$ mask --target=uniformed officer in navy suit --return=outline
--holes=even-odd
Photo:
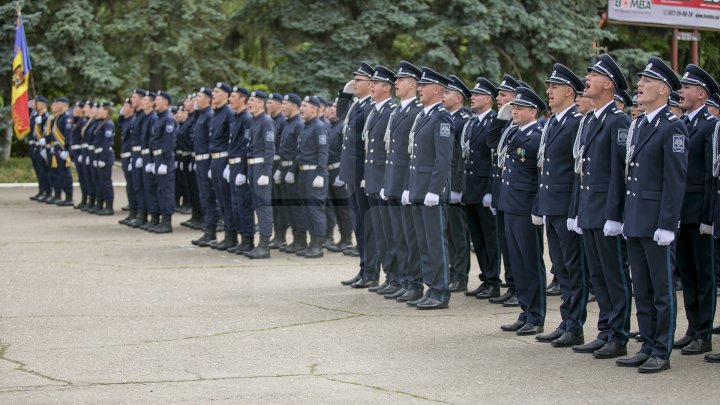
[[[211,248],[223,251],[233,247],[238,244],[236,221],[231,205],[230,187],[228,182],[230,169],[227,163],[229,142],[229,129],[232,112],[227,104],[232,88],[229,84],[222,82],[217,82],[212,92],[212,101],[213,113],[210,125],[209,142],[210,166],[207,174],[212,183],[218,206],[223,218],[225,237],[222,241],[210,244]]]
[[[253,207],[258,219],[258,228],[260,236],[259,244],[252,250],[244,254],[251,259],[262,259],[270,257],[269,241],[272,234],[272,214],[271,197],[272,187],[269,182],[273,174],[272,169],[273,158],[275,154],[275,129],[273,120],[265,111],[265,104],[267,100],[267,94],[262,91],[252,91],[247,108],[253,117],[247,154],[247,181],[250,186],[253,200]],[[242,185],[242,181],[237,181],[235,185]]]
[[[614,99],[616,103],[616,107],[620,110],[624,111],[624,110],[632,105],[632,98],[627,91],[623,90],[617,90],[614,96]]]
[[[614,95],[617,89],[626,90],[627,82],[619,67],[609,55],[603,54],[595,65],[589,67],[584,95],[593,100],[595,109],[584,124],[580,136],[578,155],[579,188],[576,200],[577,209],[576,228],[581,232],[588,267],[600,311],[598,323],[599,334],[596,339],[589,343],[572,347],[575,352],[592,353],[595,358],[611,358],[625,355],[630,326],[631,304],[631,290],[628,270],[623,263],[621,247],[621,235],[625,191],[624,170],[625,146],[630,118],[615,106]]]
[[[577,112],[575,105],[575,94],[584,89],[584,82],[568,68],[561,64],[554,64],[551,76],[546,80],[549,105],[553,113],[542,132],[538,160],[540,171],[540,183],[538,191],[538,215],[544,218],[545,229],[552,260],[562,297],[560,308],[562,322],[554,331],[546,335],[538,335],[536,339],[543,342],[551,342],[554,347],[567,347],[584,343],[583,328],[587,314],[586,310],[588,289],[580,236],[568,228],[569,211],[575,174],[574,169],[573,147],[582,115]]]
[[[510,119],[511,106],[506,111],[507,116],[502,119],[495,120],[487,137],[488,146],[493,154],[493,165],[491,181],[491,192],[483,196],[483,205],[491,208],[496,218],[499,245],[502,257],[505,281],[508,289],[504,294],[489,299],[490,303],[500,304],[511,307],[518,306],[511,263],[508,254],[508,248],[505,236],[504,213],[497,211],[501,181],[501,169],[498,165],[498,158],[497,153],[501,139],[510,129],[514,125]],[[515,89],[521,85],[511,76],[506,73],[498,87],[498,93],[496,100],[498,107],[498,112],[515,98]]]
[[[352,235],[353,231],[352,220],[352,216],[349,205],[348,192],[343,182],[335,180],[339,173],[343,136],[342,132],[343,128],[343,122],[336,116],[336,106],[334,102],[327,110],[331,121],[331,128],[328,137],[328,177],[329,181],[328,188],[328,211],[332,211],[339,229],[340,236],[340,240],[335,243],[332,236],[334,227],[330,221],[327,225],[328,243],[325,247],[332,252],[341,252],[352,247]]]
[[[351,195],[350,200],[354,221],[355,235],[360,256],[360,272],[352,278],[340,283],[357,288],[368,288],[378,285],[378,280],[373,278],[378,272],[379,261],[375,241],[372,237],[372,226],[370,217],[367,213],[369,207],[363,184],[365,151],[365,145],[361,135],[371,108],[370,85],[374,70],[368,63],[363,61],[353,73],[355,78],[348,83],[338,97],[337,110],[338,118],[344,119],[343,140],[343,146],[340,169],[337,180],[345,183]]]
[[[625,200],[623,234],[627,239],[628,255],[630,262],[640,335],[645,339],[641,350],[631,358],[617,360],[617,366],[637,367],[640,373],[656,373],[670,368],[669,358],[673,347],[677,311],[675,290],[672,274],[674,263],[674,250],[672,246],[679,228],[683,200],[685,195],[688,158],[688,134],[686,126],[670,111],[667,104],[670,92],[680,88],[680,83],[673,70],[659,58],[651,57],[644,71],[639,73],[638,102],[646,108],[644,119],[633,122],[627,138],[626,168],[627,194]]]
[[[73,138],[73,119],[70,111],[68,111],[69,100],[65,97],[57,97],[52,104],[53,114],[56,117],[52,124],[52,138],[53,142],[56,167],[55,172],[56,175],[54,187],[55,194],[58,198],[55,204],[59,206],[72,206],[73,188],[73,184],[69,158],[71,149],[76,141]],[[65,199],[61,201],[60,196],[61,192],[65,194]]]
[[[712,207],[713,197],[713,153],[712,140],[717,118],[710,115],[705,104],[708,95],[718,91],[718,84],[708,73],[698,66],[692,64],[687,66],[681,81],[682,87],[679,91],[681,108],[688,112],[680,118],[688,130],[688,157],[687,180],[680,219],[681,223],[677,239],[677,271],[682,281],[685,310],[688,321],[688,328],[684,337],[674,343],[674,348],[682,348],[681,354],[700,354],[711,350],[712,325],[715,312],[716,294],[715,271],[713,267],[713,240],[712,235],[713,213]]]
[[[128,200],[129,208],[129,212],[127,217],[119,221],[120,224],[127,225],[137,216],[137,202],[134,194],[132,171],[133,166],[131,157],[132,153],[131,149],[132,133],[136,117],[135,112],[132,106],[132,100],[127,98],[122,107],[118,120],[118,124],[121,134],[121,167],[123,171],[126,182],[126,193]],[[76,142],[81,141],[77,138]]]
[[[537,200],[538,179],[537,156],[540,143],[541,131],[537,121],[538,114],[546,109],[545,102],[530,88],[523,85],[515,89],[517,97],[510,103],[513,107],[512,120],[515,125],[508,133],[498,151],[502,169],[498,211],[504,213],[505,235],[510,262],[513,269],[517,296],[522,312],[514,323],[501,326],[502,330],[516,333],[520,335],[531,335],[543,332],[546,309],[545,294],[546,276],[544,270],[536,225],[542,225],[542,217],[539,224]]]
[[[417,116],[409,135],[410,168],[405,183],[402,199],[403,204],[411,204],[418,246],[421,257],[423,280],[428,289],[423,297],[415,301],[408,301],[407,304],[425,310],[447,308],[450,299],[448,249],[447,238],[445,229],[447,225],[447,205],[449,201],[453,140],[453,125],[452,118],[442,105],[442,95],[450,80],[424,66],[419,83],[419,96],[424,108]]]
[[[152,151],[149,144],[151,136],[151,132],[157,118],[157,114],[154,110],[154,102],[156,97],[156,93],[148,90],[143,98],[143,107],[146,117],[141,123],[140,130],[140,140],[142,161],[144,165],[142,185],[143,185],[143,196],[147,212],[150,214],[150,220],[140,227],[141,230],[147,230],[152,227],[156,226],[159,222],[159,208],[157,198],[157,182],[154,165],[152,157]]]
[[[392,231],[390,227],[390,214],[383,190],[387,153],[384,140],[389,118],[396,105],[391,99],[391,92],[395,79],[395,73],[386,67],[379,65],[374,67],[374,73],[371,79],[371,92],[372,106],[366,120],[362,135],[365,145],[364,188],[369,204],[369,213],[372,225],[372,234],[376,244],[378,257],[386,276],[384,284],[368,288],[370,292],[375,292],[380,295],[392,294],[400,290],[397,256],[392,248]],[[379,274],[371,274],[370,279],[379,279]]]
[[[157,197],[160,213],[162,217],[158,225],[150,229],[150,232],[159,233],[172,233],[171,221],[175,206],[174,194],[175,180],[175,142],[177,127],[177,123],[169,108],[172,99],[169,93],[158,90],[155,107],[158,117],[152,130],[152,136],[150,140],[150,146],[157,176]]]
[[[325,201],[327,197],[328,181],[327,163],[328,159],[328,127],[320,118],[319,112],[320,106],[320,100],[315,96],[306,96],[301,104],[300,111],[301,117],[304,121],[304,125],[299,135],[297,153],[294,163],[288,172],[296,178],[300,198],[303,219],[310,234],[311,241],[307,249],[296,252],[298,256],[309,258],[319,258],[323,256],[322,245],[323,238],[326,233],[326,222]]]
[[[668,101],[668,106],[670,110],[676,117],[680,117],[684,115],[685,111],[680,104],[680,96],[678,92],[672,91],[670,97]]]
[[[417,100],[418,81],[422,75],[422,71],[410,62],[400,61],[394,85],[396,95],[401,101],[393,110],[384,136],[384,147],[387,152],[387,161],[385,167],[383,193],[387,200],[390,213],[391,248],[397,259],[398,274],[400,289],[394,293],[385,295],[385,299],[394,299],[399,302],[415,301],[423,296],[423,285],[420,258],[411,205],[402,205],[401,200],[404,189],[404,181],[409,169],[410,157],[408,150],[409,135],[416,117],[422,110],[422,106]]]
[[[461,204],[462,188],[464,184],[464,160],[462,156],[462,134],[465,124],[471,117],[472,111],[464,106],[465,99],[469,99],[471,95],[470,90],[460,78],[450,74],[448,87],[445,91],[443,97],[443,105],[453,118],[454,128],[453,157],[451,167],[451,186],[450,203],[448,207],[448,224],[447,231],[448,237],[450,272],[450,283],[449,288],[451,292],[467,291],[467,277],[470,267],[470,257],[469,240],[467,226],[467,217],[464,208]]]
[[[94,150],[95,154],[94,158],[97,163],[94,168],[97,173],[97,197],[100,201],[97,206],[96,215],[113,215],[114,190],[112,184],[112,169],[114,161],[113,142],[114,144],[115,129],[111,114],[113,105],[113,102],[103,102],[98,111],[98,115],[99,123],[95,131]]]
[[[463,158],[465,162],[465,183],[462,189],[462,202],[466,210],[469,233],[475,250],[475,254],[480,270],[479,278],[481,282],[478,288],[465,292],[466,296],[474,296],[479,299],[495,298],[500,296],[500,252],[498,246],[496,222],[489,205],[483,203],[484,196],[490,195],[492,185],[491,181],[493,152],[488,145],[488,135],[497,115],[491,108],[499,92],[494,84],[484,77],[478,77],[472,90],[471,105],[475,116],[466,122],[461,137]],[[466,272],[465,279],[469,276]]]
[[[720,118],[720,93],[716,93],[710,94],[706,102],[706,105],[710,114],[716,117]]]

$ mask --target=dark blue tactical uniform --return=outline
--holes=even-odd
[[[340,120],[335,120],[332,124],[329,133],[328,182],[328,211],[332,210],[339,229],[340,239],[337,243],[332,243],[328,246],[328,250],[336,252],[352,247],[352,236],[353,228],[350,207],[349,195],[345,184],[336,181],[339,171],[342,147],[342,138],[343,122]],[[328,219],[327,228],[327,233],[328,237],[332,238],[334,225],[329,218],[332,215],[327,215]]]
[[[224,176],[225,169],[228,165],[227,162],[229,142],[229,128],[232,112],[226,103],[220,107],[214,109],[210,123],[209,142],[209,151],[211,159],[210,166],[212,186],[216,197],[218,206],[224,221],[225,239],[216,245],[211,245],[211,247],[223,250],[233,247],[237,244],[237,229],[233,211],[231,207],[231,200],[230,189],[228,181]]]
[[[298,187],[297,182],[288,184],[285,180],[287,173],[293,164],[297,153],[298,137],[304,125],[304,123],[297,113],[295,116],[286,118],[280,136],[280,145],[277,153],[280,157],[280,162],[276,171],[279,170],[279,181],[280,197],[283,203],[281,210],[285,210],[289,220],[288,224],[292,227],[293,237],[293,243],[282,247],[282,243],[270,246],[289,253],[295,253],[302,248],[306,248],[306,244],[300,245],[301,241],[306,242],[305,234],[307,229],[302,220],[302,209],[299,203]],[[299,104],[300,100],[299,96],[292,94],[285,95],[285,100]],[[276,226],[276,234],[284,235],[286,231]]]
[[[66,197],[64,202],[58,201],[57,203],[67,206],[72,204],[73,189],[71,169],[70,168],[70,153],[73,142],[73,118],[69,111],[66,111],[54,120],[51,132],[54,149],[55,182],[54,186],[55,196],[59,199],[60,194],[64,193]],[[63,97],[62,101],[67,102]]]
[[[127,118],[120,116],[118,123],[121,135],[121,164],[126,182],[126,193],[130,210],[129,216],[120,224],[126,224],[137,216],[137,211],[138,207],[133,183],[133,173],[132,150],[133,131],[136,117],[135,113]],[[130,103],[129,100],[125,102]]]
[[[112,206],[114,199],[114,191],[112,183],[112,169],[115,159],[113,150],[113,146],[115,133],[115,127],[111,117],[98,124],[95,131],[94,147],[95,156],[94,158],[96,162],[93,166],[97,173],[97,199],[102,202],[98,205],[101,210],[97,212],[112,211]]]
[[[70,154],[76,170],[81,192],[81,202],[75,206],[76,209],[80,209],[87,205],[87,197],[86,172],[84,163],[81,159],[83,152],[83,141],[82,131],[88,119],[84,117],[76,117],[74,121],[73,130],[73,143]],[[83,107],[84,103],[78,103],[78,106]]]
[[[169,108],[164,111],[159,113],[151,132],[152,136],[149,145],[152,151],[153,161],[155,168],[157,187],[157,196],[159,212],[163,216],[162,221],[163,225],[170,226],[170,220],[175,208],[174,192],[175,180],[175,155],[174,151],[177,126],[176,121]]]
[[[254,248],[253,238],[254,232],[254,214],[250,187],[247,181],[247,152],[252,124],[252,117],[246,108],[239,113],[235,112],[231,119],[229,131],[229,151],[228,163],[230,167],[229,181],[231,194],[231,200],[238,233],[242,236],[243,243],[236,248],[229,249],[229,252],[241,254]],[[242,182],[238,180],[239,175],[245,176],[246,180]],[[239,92],[245,94],[246,90],[235,88]],[[242,246],[242,251],[237,250]]]
[[[283,240],[290,225],[290,212],[283,203],[281,190],[282,186],[282,182],[273,181],[272,188],[273,224],[275,232],[275,238],[282,234]],[[280,149],[280,145],[282,138],[282,132],[287,118],[281,113],[272,117],[275,127],[275,149],[276,153],[273,158],[272,173],[276,173],[280,166],[281,158],[278,152]],[[276,100],[281,103],[285,97],[275,93],[268,95],[268,98]]]
[[[210,155],[209,151],[210,133],[210,127],[213,113],[209,106],[196,112],[197,118],[194,127],[193,141],[195,158],[194,167],[198,186],[198,190],[204,218],[204,226],[206,234],[211,233],[214,240],[215,238],[215,231],[219,218],[219,214],[217,202],[211,181],[208,176],[210,169]]]

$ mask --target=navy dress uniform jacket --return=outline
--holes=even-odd
[[[713,223],[713,213],[712,204],[713,200],[712,151],[712,137],[717,119],[707,111],[707,107],[703,107],[687,125],[688,133],[688,156],[687,181],[680,222],[687,224],[696,224],[700,223],[709,225]]]
[[[365,192],[368,194],[378,194],[384,186],[385,169],[387,157],[387,153],[384,140],[389,118],[393,110],[396,106],[391,100],[387,100],[382,106],[378,112],[374,103],[367,122],[367,127],[364,131],[366,138],[364,177],[365,183]]]
[[[433,193],[440,196],[440,203],[448,203],[453,146],[453,123],[451,115],[439,103],[428,111],[427,115],[419,119],[414,130],[414,135],[410,165],[404,189],[409,191],[410,201],[414,204],[423,204],[427,193]]]
[[[410,164],[410,155],[408,151],[408,146],[409,134],[415,119],[422,109],[422,105],[418,101],[414,100],[404,108],[400,104],[396,106],[389,128],[389,145],[383,146],[389,148],[385,167],[384,188],[385,197],[400,198],[404,190],[404,184]]]
[[[656,230],[661,229],[676,232],[679,227],[688,163],[688,135],[686,126],[665,106],[642,130],[638,128],[642,121],[638,119],[633,130],[630,159],[628,164],[627,185],[627,194],[625,200],[625,220],[622,234],[627,237],[653,237]]]
[[[625,183],[624,178],[626,142],[630,118],[623,112],[617,109],[614,102],[606,107],[599,118],[594,119],[594,112],[589,113],[590,117],[584,125],[581,135],[581,147],[583,151],[580,157],[582,164],[577,202],[578,206],[577,213],[578,227],[584,229],[603,229],[606,220],[622,222],[625,193]]]
[[[496,120],[497,112],[490,110],[484,118],[480,121],[475,117],[468,121],[464,136],[466,144],[463,148],[466,154],[465,163],[465,183],[462,189],[462,204],[481,204],[484,196],[492,191],[492,184],[491,177],[493,170],[492,151],[488,145],[488,137],[491,127]]]
[[[537,124],[523,130],[517,127],[510,131],[514,131],[508,135],[508,144],[501,177],[500,196],[498,210],[516,215],[537,215],[537,201],[538,179],[537,155],[540,143],[541,129]]]
[[[451,183],[450,187],[451,191],[461,192],[465,182],[464,178],[465,172],[463,155],[462,134],[465,123],[471,118],[470,111],[468,111],[466,107],[464,107],[452,114],[452,118],[454,123],[454,142],[451,169]]]
[[[151,132],[150,147],[156,168],[163,164],[167,166],[169,172],[174,171],[175,156],[174,151],[177,124],[175,119],[168,109],[159,114]]]
[[[557,216],[569,216],[573,187],[575,179],[573,152],[573,146],[582,117],[573,106],[565,114],[560,122],[552,118],[545,124],[549,126],[546,135],[545,146],[541,171],[540,183],[538,191],[538,215]]]
[[[337,107],[338,117],[345,117],[345,122],[343,130],[343,148],[341,156],[341,163],[339,175],[340,180],[351,186],[359,185],[364,177],[364,172],[365,146],[362,137],[362,133],[366,119],[372,107],[370,96],[361,101],[351,104],[352,94],[341,93],[338,98]]]

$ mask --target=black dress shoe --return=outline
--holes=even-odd
[[[684,355],[696,355],[712,351],[712,343],[701,339],[694,339],[691,343],[684,347],[680,352]]]
[[[489,286],[491,287],[488,287],[484,290],[476,294],[475,297],[478,299],[492,299],[500,297],[500,289],[499,287],[495,287]]]
[[[419,304],[425,302],[429,297],[423,295],[419,298],[415,300],[407,301],[406,300],[406,305],[413,307],[415,307]]]
[[[530,323],[525,323],[520,329],[516,331],[516,334],[521,336],[534,335],[538,334],[543,332],[543,326],[537,326]]]
[[[515,293],[512,297],[502,303],[502,306],[505,307],[519,307],[520,305],[517,299],[517,295]]]
[[[389,294],[385,294],[384,297],[386,299],[395,299],[405,294],[408,290],[403,288],[399,288],[395,293]]]
[[[442,302],[433,298],[427,298],[427,299],[417,304],[416,307],[419,310],[427,310],[444,309],[448,308],[448,302]]]
[[[720,354],[708,354],[704,356],[704,360],[707,362],[714,363],[720,363]]]
[[[493,298],[489,299],[489,302],[495,304],[501,304],[511,298],[514,294],[515,293],[509,290],[503,294],[498,297]]]
[[[640,343],[644,343],[646,341],[644,337],[643,337],[639,334],[635,337],[635,341]]]
[[[559,296],[561,293],[559,284],[556,284],[546,289],[546,294],[549,296]]]
[[[689,336],[685,336],[673,342],[673,348],[683,348],[688,345],[693,341],[693,338]]]
[[[376,294],[381,295],[386,295],[393,294],[401,290],[401,288],[397,286],[389,285],[388,285],[384,288],[376,291]]]
[[[417,301],[424,297],[423,293],[421,291],[413,290],[407,290],[404,294],[396,298],[397,303],[398,302],[406,302]]]
[[[374,287],[368,288],[369,293],[370,292],[376,292],[389,286],[390,285],[386,283],[388,282],[384,282],[383,284],[372,286]]]
[[[588,296],[588,302],[596,302],[597,300],[597,298],[595,294],[591,293]]]
[[[449,291],[452,292],[460,292],[467,291],[467,282],[455,281],[454,281],[449,284]]]
[[[351,285],[352,288],[359,289],[374,287],[378,285],[378,281],[362,279],[360,279],[355,283]]]
[[[715,334],[720,334],[720,326],[713,328],[712,333]]]
[[[601,339],[596,339],[591,342],[587,344],[573,346],[572,350],[577,353],[591,353],[603,347],[607,342]]]
[[[644,353],[638,352],[633,356],[629,358],[621,359],[616,360],[616,365],[622,367],[638,367],[644,364],[650,357],[649,355]]]
[[[638,336],[639,335],[639,331],[630,331],[629,334],[629,338],[634,338]]]
[[[570,347],[578,345],[582,345],[584,342],[584,335],[581,334],[579,335],[572,332],[565,332],[563,335],[556,339],[551,342],[551,346],[558,348]]]
[[[535,339],[541,342],[544,342],[549,343],[557,339],[562,336],[565,332],[565,330],[558,328],[548,334],[542,335],[537,335]]]
[[[345,280],[341,281],[341,284],[346,286],[350,286],[361,279],[361,277],[359,274],[354,277],[348,280]]]
[[[525,322],[518,320],[511,324],[503,325],[499,328],[504,331],[509,332],[516,332],[522,328],[525,324]]]
[[[464,292],[464,295],[469,296],[475,296],[479,293],[483,291],[487,288],[487,284],[486,286],[484,283],[475,289],[468,291]]]
[[[627,355],[627,351],[626,346],[620,344],[612,341],[608,341],[603,347],[597,350],[592,353],[593,357],[600,359],[607,359],[614,358]]]
[[[670,369],[670,364],[669,359],[665,360],[654,357],[650,357],[644,364],[638,367],[638,373],[657,373],[666,370]]]

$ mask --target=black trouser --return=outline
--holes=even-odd
[[[353,222],[358,249],[360,256],[360,266],[362,278],[366,280],[379,280],[379,262],[377,248],[374,238],[372,236],[372,224],[370,216],[368,213],[369,208],[369,204],[367,196],[362,188],[358,185],[348,185],[348,189],[352,194],[350,197],[351,207],[353,214]]]
[[[598,321],[599,339],[615,342],[622,345],[626,345],[629,334],[631,310],[631,295],[629,271],[623,262],[620,236],[605,237],[602,229],[582,229],[583,233],[582,238],[590,276],[592,280],[600,311]]]
[[[480,268],[480,272],[479,277],[482,283],[495,287],[499,287],[501,282],[500,277],[501,258],[498,246],[498,234],[496,226],[496,220],[490,209],[480,204],[471,204],[465,206],[467,214],[468,226],[469,233],[475,250],[475,255]],[[467,272],[464,276],[464,280],[468,279]]]
[[[701,235],[699,229],[701,224],[681,224],[677,242],[677,272],[682,280],[685,311],[688,321],[688,328],[685,335],[711,342],[716,305],[716,284],[714,256],[714,241],[712,235]]]
[[[450,280],[455,281],[467,282],[470,266],[470,255],[467,216],[464,206],[459,204],[448,204],[448,225],[446,229],[448,241],[449,250]]]
[[[515,286],[518,301],[523,312],[519,315],[518,320],[538,326],[544,326],[546,311],[546,295],[545,291],[546,279],[545,269],[542,265],[542,253],[537,231],[538,226],[533,225],[530,215],[519,215],[506,213],[504,215],[505,235],[508,248],[508,253],[515,277]]]
[[[580,235],[567,229],[567,216],[546,216],[546,231],[549,248],[561,292],[562,300],[560,307],[560,312],[562,320],[559,329],[578,334],[583,334],[583,326],[587,317],[587,312],[586,308],[588,295],[587,274],[585,267],[585,262]]]
[[[440,205],[429,207],[422,205],[412,205],[412,214],[415,226],[417,243],[421,259],[421,267],[423,282],[429,289],[424,296],[446,303],[450,301],[449,280],[448,245],[445,230],[447,223],[447,205]]]
[[[328,206],[328,211],[333,211],[335,219],[341,234],[352,232],[352,214],[350,208],[350,204],[348,191],[344,185],[338,187],[333,185],[334,180],[338,174],[338,169],[330,171],[328,178],[328,201],[332,207]],[[332,231],[331,223],[328,223],[328,234]]]
[[[387,220],[388,215],[387,210],[387,203],[377,194],[372,194],[368,196],[369,208],[368,212],[372,224],[371,228],[374,241],[377,249],[378,259],[386,275],[386,283],[393,285],[397,285],[397,280],[395,276],[394,271],[390,262],[391,257],[390,252],[390,241],[386,238],[386,234],[383,225],[383,221]],[[381,211],[385,211],[384,215]]]
[[[511,262],[509,257],[507,241],[505,231],[504,212],[497,210],[495,218],[496,220],[496,227],[498,234],[499,245],[502,256],[502,262],[503,264],[505,281],[509,288],[514,290],[515,286]]]
[[[135,169],[132,166],[132,161],[131,157],[125,157],[121,159],[121,163],[123,172],[126,182],[126,193],[130,209],[134,210],[138,208],[135,196],[135,192],[133,182],[133,175],[132,171]]]
[[[672,350],[676,323],[677,310],[673,274],[673,249],[669,246],[660,246],[651,238],[628,238],[627,244],[632,276],[640,335],[645,339],[640,352],[662,359],[669,359]]]
[[[399,277],[401,281],[401,287],[411,290],[423,292],[423,281],[421,267],[421,258],[413,215],[413,207],[410,205],[404,205],[400,207],[403,235],[407,244],[407,267],[400,267],[400,273]]]

